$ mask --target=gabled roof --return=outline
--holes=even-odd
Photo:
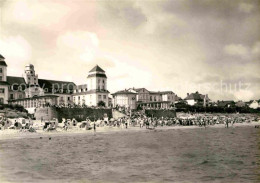
[[[21,84],[25,84],[25,81],[23,77],[9,76],[7,76],[7,82],[11,85],[16,84],[20,85]]]
[[[235,104],[235,102],[233,101],[219,101],[217,105],[220,107],[225,107],[230,104],[231,106],[231,104]]]
[[[23,77],[9,76],[7,76],[7,81],[11,87],[10,86],[10,90],[14,90],[15,91],[19,90],[22,89],[20,90],[25,90],[26,86],[26,85],[25,81]],[[21,88],[19,89],[19,87],[20,85]]]
[[[44,89],[45,92],[48,93],[52,93],[54,88],[56,90],[60,89],[58,90],[60,91],[55,91],[55,93],[61,93],[60,90],[63,89],[62,93],[72,93],[74,88],[76,85],[72,82],[65,81],[61,81],[42,79],[38,79],[39,86]],[[7,81],[10,85],[14,87],[13,89],[17,89],[19,85],[21,85],[23,90],[25,89],[26,85],[26,83],[23,77],[9,76],[7,76]]]
[[[105,72],[102,68],[97,65],[88,72]]]
[[[0,53],[0,58],[3,59],[5,59],[1,54]]]
[[[188,96],[183,100],[204,100],[205,97],[207,99],[205,100],[210,100],[207,95],[200,94],[197,90],[197,92],[186,95]]]
[[[0,61],[0,66],[6,66],[7,68],[7,65],[5,61]]]
[[[235,105],[238,107],[242,107],[246,106],[246,103],[242,101],[238,101],[238,103],[237,101]]]
[[[112,94],[112,95],[125,94],[138,94],[133,92],[132,92],[128,90],[121,90],[119,91],[118,91]]]
[[[180,96],[179,98],[176,94],[175,97],[175,101],[177,101],[182,100]]]
[[[83,85],[78,85],[77,84],[76,89],[87,89],[87,84],[81,84]]]
[[[150,91],[145,88],[132,88],[134,91],[139,92],[142,90],[144,90],[148,92]]]
[[[150,94],[157,94],[161,95],[168,94],[173,94],[173,92],[171,91],[157,91],[159,92],[153,91],[149,91]]]
[[[188,95],[185,99],[186,100],[202,100],[203,98],[202,99],[203,95],[202,95],[197,92],[196,93],[192,93]]]
[[[101,93],[99,94],[106,93],[111,93],[107,90],[103,90],[93,89],[94,90],[90,90],[83,92],[81,92],[73,93],[73,96],[83,95],[88,94],[97,94]]]
[[[53,92],[55,93],[72,93],[74,88],[76,87],[75,83],[67,81],[48,80],[44,79],[38,79],[38,82],[41,88],[43,88],[46,93],[52,93],[54,89],[55,90],[60,90],[58,91]],[[62,91],[62,92],[59,91],[63,90]]]

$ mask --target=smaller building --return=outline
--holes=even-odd
[[[260,101],[254,100],[250,102],[249,107],[253,109],[255,109],[260,108]]]
[[[218,101],[217,104],[218,107],[224,107],[222,108],[226,107],[224,108],[228,107],[226,108],[235,107],[235,102],[231,100],[232,101]]]
[[[113,94],[113,98],[114,102],[113,103],[114,107],[118,105],[119,106],[123,106],[127,107],[128,106],[132,109],[136,109],[138,106],[144,108],[169,108],[173,105],[175,105],[175,100],[176,96],[174,92],[170,91],[160,91],[156,92],[154,91],[150,91],[144,88],[130,88],[128,89],[122,90],[117,92]]]
[[[123,90],[122,90],[112,94],[113,98],[113,106],[116,107],[123,107],[127,109],[136,109],[137,105],[136,107],[137,103],[136,100],[137,92],[129,90],[125,90],[127,89]]]
[[[5,61],[5,59],[0,53],[0,104],[7,104],[8,102],[8,91],[9,83],[7,81],[7,65]]]
[[[239,102],[236,102],[235,106],[238,107],[246,107],[247,106],[245,102],[241,101],[237,101]]]
[[[197,92],[189,94],[190,93],[187,93],[187,97],[183,100],[187,100],[185,101],[189,104],[188,105],[194,106],[195,105],[208,106],[208,105],[210,101],[210,100],[207,94],[206,95],[200,94],[197,90]]]

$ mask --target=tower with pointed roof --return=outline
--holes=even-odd
[[[98,91],[107,90],[107,78],[105,72],[102,68],[97,65],[89,71],[87,78],[88,90],[96,90]]]
[[[98,105],[101,101],[105,103],[106,106],[108,106],[108,96],[109,92],[107,89],[107,77],[105,71],[99,66],[97,65],[89,71],[87,78],[87,87],[83,89],[79,87],[75,91],[73,95],[74,102],[75,104],[91,106],[98,106]]]
[[[7,65],[5,61],[5,59],[0,53],[0,104],[4,104],[3,103],[7,104],[8,102],[8,87],[9,85],[7,81]]]

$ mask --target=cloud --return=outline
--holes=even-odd
[[[236,56],[243,56],[241,57],[247,56],[249,52],[248,49],[249,48],[247,48],[241,44],[229,44],[231,45],[226,45],[224,48],[225,53],[229,55]]]
[[[58,37],[56,42],[58,51],[61,53],[65,54],[69,57],[75,56],[79,56],[79,59],[83,61],[93,61],[98,51],[99,41],[99,40],[96,34],[94,33],[89,32],[85,31],[77,31],[73,32],[67,32],[63,34],[62,34]]]
[[[247,101],[253,98],[254,94],[253,91],[249,90],[242,90],[234,92],[234,96],[236,100],[240,100]]]
[[[19,1],[7,1],[4,5],[3,21],[8,24],[12,23],[17,24],[15,23],[34,25],[42,27],[47,27],[51,28],[50,26],[57,24],[62,21],[63,17],[69,13],[70,9],[69,7],[62,4],[63,3],[58,3],[47,1],[40,1],[36,0],[32,1],[28,0],[21,0]]]
[[[151,90],[172,90],[180,96],[199,90],[197,83],[214,83],[221,79],[245,78],[247,82],[252,82],[252,77],[259,78],[260,56],[260,42],[259,38],[260,26],[260,7],[258,1],[254,1],[206,0],[154,1],[79,1],[75,2],[70,0],[40,1],[7,1],[0,3],[2,15],[1,36],[5,38],[0,51],[6,57],[9,73],[22,74],[25,62],[32,62],[35,66],[39,77],[48,79],[69,80],[79,84],[85,84],[87,73],[94,65],[98,64],[107,71],[109,90],[114,91],[131,87],[146,87]],[[212,99],[235,99],[234,95],[229,93],[224,95],[211,91]],[[254,97],[260,96],[259,88],[254,88]],[[181,86],[187,83],[191,85],[196,84],[191,89]],[[181,84],[179,91],[176,85]]]
[[[0,46],[1,54],[7,59],[5,59],[7,63],[8,67],[8,74],[13,75],[21,75],[23,70],[24,65],[30,61],[32,56],[32,48],[28,41],[26,39],[19,35],[15,35],[17,36],[2,37],[4,38],[0,39]]]
[[[240,11],[245,13],[249,13],[253,10],[254,6],[253,5],[249,3],[241,2],[239,5],[239,9]]]
[[[109,57],[114,60],[112,61],[115,63],[115,67],[109,68],[107,71],[107,76],[109,77],[110,81],[108,79],[108,85],[109,87],[112,92],[116,92],[117,90],[121,90],[126,88],[135,87],[142,87],[149,86],[152,82],[152,75],[150,72],[137,67],[129,62],[124,62],[121,60],[115,57]]]
[[[252,53],[256,55],[260,55],[260,41],[259,41],[255,43],[252,49]]]
[[[128,28],[135,28],[137,27],[146,21],[146,17],[142,11],[143,10],[139,7],[138,7],[136,2],[134,1],[120,1],[114,2],[104,1],[100,1],[99,4],[99,8],[98,15],[99,21],[107,25],[118,26],[120,25],[121,27]]]

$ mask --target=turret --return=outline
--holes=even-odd
[[[91,90],[106,91],[107,89],[107,78],[104,70],[97,65],[94,68],[89,71],[87,79],[88,89]]]
[[[0,104],[7,104],[8,102],[8,95],[9,97],[8,87],[9,85],[7,81],[7,65],[5,61],[5,59],[0,53]]]
[[[6,79],[7,75],[7,65],[5,61],[5,59],[0,53],[0,81],[7,81],[7,77]]]
[[[34,66],[31,64],[29,64],[25,66],[25,71],[24,78],[27,85],[38,85],[38,76],[39,75],[35,74]]]

